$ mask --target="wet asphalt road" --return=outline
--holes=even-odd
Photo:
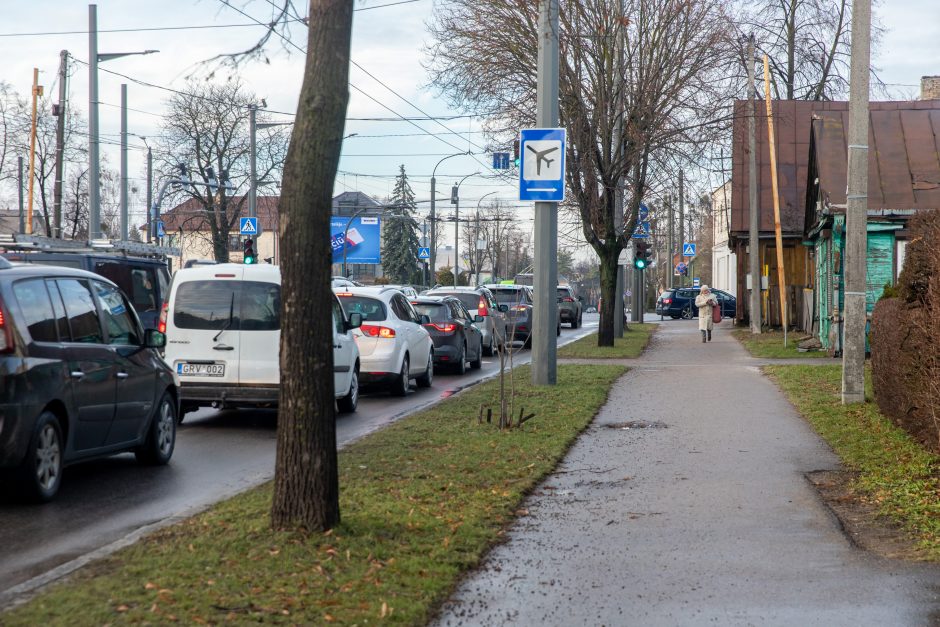
[[[695,321],[664,321],[649,349],[616,384],[594,423],[582,434],[556,472],[539,485],[519,509],[525,511],[479,569],[464,580],[438,617],[436,627],[463,625],[618,626],[730,625],[925,626],[940,624],[940,566],[879,558],[855,547],[805,477],[806,471],[839,468],[839,460],[773,385],[729,333],[728,320],[716,328],[713,343],[702,344]],[[662,422],[666,428],[624,428],[624,423],[637,420]]]
[[[174,457],[168,467],[140,467],[130,453],[67,468],[58,497],[52,504],[30,507],[15,502],[0,492],[0,598],[11,588],[71,560],[126,537],[140,528],[172,517],[186,515],[273,477],[276,448],[276,410],[217,411],[208,409],[188,414],[180,427]],[[405,398],[394,398],[381,391],[364,391],[356,413],[338,416],[337,433],[340,447],[417,409],[440,400],[471,383],[495,374],[498,370],[498,357],[484,357],[484,367],[461,376],[437,372],[431,389],[413,389]],[[574,331],[563,325],[559,345],[597,331],[597,314],[584,314],[584,327]],[[530,351],[519,349],[513,360],[518,364],[530,361]]]

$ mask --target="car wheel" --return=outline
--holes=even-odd
[[[433,357],[433,349],[429,353],[427,366],[424,374],[416,378],[417,386],[424,388],[430,388],[433,382],[433,372],[434,368]]]
[[[693,317],[692,311],[691,307],[684,309],[682,313],[682,318],[686,320],[691,320]]]
[[[580,326],[581,320],[580,315],[576,317],[571,321],[571,327],[572,329],[576,329]]]
[[[356,411],[358,403],[359,385],[358,380],[359,370],[357,365],[353,370],[351,377],[348,394],[339,399],[337,403],[340,412],[345,413],[352,413]]]
[[[490,335],[490,336],[488,345],[483,349],[483,354],[487,356],[492,356],[495,351],[494,345],[493,334]]]
[[[455,365],[455,370],[457,374],[461,375],[465,374],[467,369],[466,360],[467,358],[466,343],[461,344],[461,351],[456,360]]]
[[[44,411],[39,416],[24,459],[19,469],[19,487],[24,498],[30,501],[43,503],[51,501],[60,487],[63,464],[63,445],[60,426],[57,418],[52,412]]]
[[[134,451],[139,462],[150,465],[162,465],[167,464],[172,456],[175,446],[177,418],[176,413],[176,404],[169,392],[165,392],[157,406],[149,428],[144,444]]]
[[[407,355],[404,356],[402,364],[402,368],[393,385],[391,391],[392,395],[402,397],[408,393],[410,387],[409,360]]]
[[[481,368],[482,364],[483,348],[481,338],[478,348],[477,354],[477,358],[470,361],[470,368],[475,370]]]

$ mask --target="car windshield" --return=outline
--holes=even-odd
[[[378,299],[368,297],[352,295],[343,295],[339,295],[340,301],[347,315],[354,313],[360,313],[364,321],[381,321],[386,319],[387,315],[384,304]]]
[[[434,290],[435,291],[429,295],[438,296],[452,296],[458,299],[466,308],[472,312],[478,308],[481,297],[480,295],[474,292],[443,292]]]
[[[558,288],[557,291],[557,296],[560,298],[572,298],[571,294],[567,288]]]
[[[412,305],[419,315],[427,315],[431,322],[447,322],[449,319],[447,307],[442,304],[434,304],[416,303]]]
[[[521,303],[528,304],[529,300],[526,295],[525,290],[507,289],[494,289],[494,295],[497,302],[501,304],[512,304]]]

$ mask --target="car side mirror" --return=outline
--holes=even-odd
[[[420,324],[424,325],[426,324],[430,324],[431,321],[429,316],[425,314],[421,314],[419,318]]]
[[[485,317],[481,315],[475,315],[473,321],[477,323],[480,323],[485,322]]]
[[[509,309],[508,305],[504,304],[499,304],[497,309],[501,312],[505,313],[509,311]]]
[[[347,331],[357,328],[361,327],[363,319],[362,318],[362,314],[358,312],[354,312],[349,314],[348,319],[345,326]]]
[[[159,349],[166,347],[166,335],[155,329],[147,329],[144,334],[144,345],[146,348]]]

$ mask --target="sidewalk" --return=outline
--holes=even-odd
[[[804,472],[838,467],[837,458],[755,366],[756,362],[729,334],[729,321],[716,328],[713,342],[704,345],[693,322],[663,323],[647,352],[617,384],[593,425],[581,436],[555,474],[546,480],[523,505],[526,511],[507,533],[507,542],[493,550],[481,569],[467,578],[441,612],[438,625],[865,625],[930,625],[940,623],[940,567],[881,559],[853,547],[805,477]],[[622,428],[615,425],[634,420],[663,422],[666,428]]]

